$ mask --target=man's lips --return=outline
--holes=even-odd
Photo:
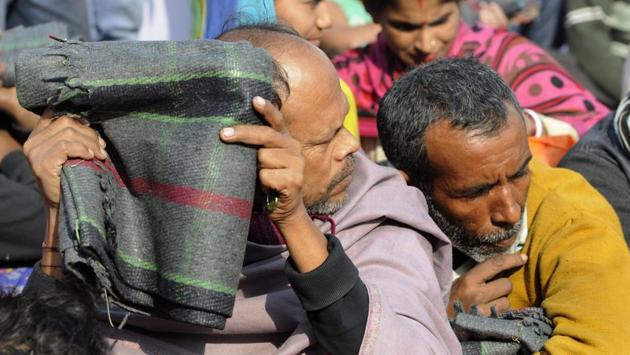
[[[515,234],[509,237],[509,238],[496,243],[496,245],[500,247],[507,248],[511,247],[515,242],[517,237],[517,234]]]
[[[333,189],[332,194],[334,194],[342,192],[346,190],[351,183],[352,181],[352,174],[350,174],[340,181]]]

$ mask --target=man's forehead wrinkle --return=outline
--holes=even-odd
[[[479,136],[473,131],[467,131],[451,127],[447,121],[439,121],[431,125],[427,131],[426,147],[434,178],[434,183],[448,191],[455,192],[460,192],[473,188],[496,184],[500,178],[509,177],[517,173],[530,155],[529,150],[521,145],[519,140],[521,132],[513,129],[508,131],[503,128],[497,135],[490,137]],[[509,120],[506,124],[518,124],[513,120]]]

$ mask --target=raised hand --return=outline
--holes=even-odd
[[[259,179],[264,189],[276,191],[279,195],[279,204],[267,215],[276,225],[285,239],[291,258],[300,272],[309,272],[322,264],[328,256],[327,241],[323,235],[315,226],[310,218],[304,205],[302,193],[304,174],[305,159],[302,153],[300,142],[293,138],[287,129],[287,125],[280,111],[270,102],[259,97],[254,97],[253,105],[257,112],[261,114],[270,126],[248,125],[239,125],[222,129],[220,135],[222,140],[227,143],[239,143],[258,146]]]
[[[28,159],[44,195],[46,204],[51,207],[57,207],[59,203],[60,187],[60,175],[63,164],[69,159],[75,158],[86,159],[98,159],[103,160],[107,158],[105,150],[105,142],[99,136],[96,131],[89,127],[86,123],[67,116],[52,119],[52,113],[48,110],[42,117],[24,145],[24,152]]]
[[[69,159],[75,158],[86,159],[106,159],[105,143],[94,130],[89,127],[86,123],[67,116],[52,118],[52,111],[46,111],[25,143],[24,152],[31,165],[34,174],[42,192],[47,210],[47,222],[46,233],[42,247],[41,271],[44,273],[57,278],[62,278],[62,258],[58,248],[57,228],[58,208],[60,197],[60,175],[63,164]]]
[[[279,192],[279,203],[268,215],[270,219],[280,226],[290,221],[295,216],[306,211],[302,198],[302,186],[304,179],[304,157],[302,156],[300,143],[289,134],[286,124],[281,113],[271,102],[256,96],[253,101],[254,107],[271,126],[247,125],[241,125],[225,128],[221,131],[221,139],[227,143],[241,143],[260,147],[258,151],[259,175],[260,182],[265,189]]]
[[[455,314],[454,305],[455,301],[461,302],[465,310],[469,311],[471,305],[476,304],[480,314],[485,315],[491,315],[491,307],[495,307],[499,313],[507,311],[510,307],[509,301],[507,297],[512,290],[512,283],[505,277],[496,278],[502,272],[522,266],[527,260],[527,256],[523,254],[508,254],[493,257],[475,266],[463,275],[453,283],[449,299],[449,304],[447,309],[449,317],[453,318]]]

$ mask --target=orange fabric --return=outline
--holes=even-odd
[[[528,140],[529,146],[533,156],[534,157],[552,167],[556,167],[560,160],[571,148],[576,143],[574,138],[568,135],[560,135],[558,136],[529,137]]]

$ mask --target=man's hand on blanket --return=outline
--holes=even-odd
[[[42,191],[47,205],[54,208],[58,207],[60,195],[60,175],[62,166],[68,159],[77,158],[89,160],[94,159],[106,160],[105,143],[99,135],[85,123],[67,116],[52,119],[52,111],[46,111],[24,145],[24,152],[28,159]]]
[[[279,205],[269,214],[269,218],[280,225],[291,219],[297,213],[304,208],[302,197],[302,189],[304,166],[304,157],[302,156],[300,143],[291,136],[288,131],[281,113],[273,104],[266,100],[256,97],[253,101],[254,107],[265,119],[270,126],[254,125],[238,125],[233,127],[225,128],[221,131],[221,138],[227,143],[240,143],[258,146],[259,179],[262,185],[269,190],[276,190],[279,194]]]
[[[507,296],[512,292],[512,285],[507,277],[497,277],[505,271],[519,267],[525,264],[528,256],[521,254],[508,254],[493,257],[477,265],[464,274],[458,279],[454,281],[452,286],[447,311],[450,318],[454,318],[455,314],[454,304],[457,300],[463,304],[464,310],[469,311],[472,304],[476,305],[480,314],[488,316],[492,313],[490,308],[494,306],[499,313],[509,310],[510,306]]]
[[[292,137],[281,112],[269,101],[256,96],[253,100],[253,108],[265,118],[269,126],[255,125],[239,125],[222,129],[220,134],[223,141],[227,143],[239,143],[258,146],[259,179],[264,189],[276,191],[279,195],[279,203],[268,215],[282,233],[294,263],[300,272],[307,272],[316,268],[324,262],[328,256],[327,241],[321,232],[316,228],[308,214],[304,205],[302,191],[303,186],[305,161],[302,152],[301,143]]]
[[[73,158],[106,160],[105,143],[97,133],[86,124],[68,116],[53,118],[51,111],[46,111],[24,145],[24,152],[30,163],[34,174],[42,191],[47,209],[47,220],[46,233],[42,247],[42,257],[40,266],[43,273],[58,278],[62,278],[62,258],[58,248],[57,228],[58,210],[60,195],[60,177],[62,165],[69,159]]]

